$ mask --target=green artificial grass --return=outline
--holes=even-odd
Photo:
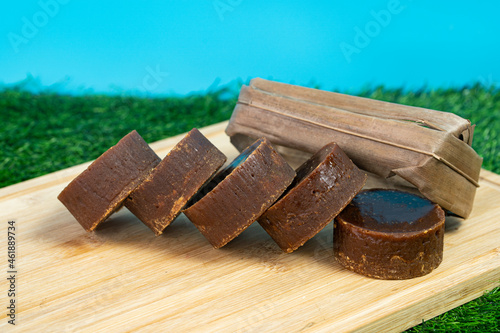
[[[184,97],[148,98],[124,96],[103,96],[99,95],[69,96],[46,92],[32,94],[20,88],[4,88],[0,93],[0,188],[71,166],[95,159],[127,133],[135,128],[148,143],[188,131],[194,127],[201,127],[228,119],[235,105],[237,94],[222,90],[201,95],[193,95]],[[500,90],[475,85],[458,89],[423,90],[415,92],[406,92],[401,89],[388,89],[381,87],[362,92],[358,95],[381,100],[452,112],[470,120],[477,125],[474,135],[473,148],[484,158],[483,167],[500,174]],[[408,332],[500,332],[500,289],[496,288],[484,296],[412,328]]]
[[[0,123],[2,127],[0,134],[0,142],[2,149],[0,155],[0,188],[15,183],[95,159],[125,135],[135,129],[148,143],[191,130],[194,127],[201,127],[225,120],[230,117],[235,101],[222,100],[223,90],[201,96],[158,98],[151,98],[96,96],[68,96],[49,93],[33,94],[17,89],[0,91]]]

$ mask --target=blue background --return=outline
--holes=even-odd
[[[431,88],[457,86],[479,82],[487,86],[498,85],[500,78],[499,52],[500,48],[500,1],[484,1],[477,4],[467,1],[386,0],[382,1],[282,1],[236,0],[162,1],[28,0],[8,3],[0,14],[0,83],[8,85],[22,80],[31,75],[44,85],[61,91],[142,94],[184,94],[224,85],[239,79],[245,81],[255,76],[304,85],[318,85],[325,89],[357,91],[365,87],[381,84],[391,87],[420,88],[424,86]],[[357,48],[354,53],[345,52],[346,47]]]

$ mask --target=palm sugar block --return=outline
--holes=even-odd
[[[159,163],[160,159],[139,134],[134,130],[121,139],[117,144],[109,149],[98,158],[82,173],[78,176],[59,194],[58,198],[66,207],[86,231],[92,231],[115,211],[121,207],[128,196],[148,175],[155,166]]]
[[[284,251],[289,253],[301,246],[320,231],[337,216],[342,209],[349,203],[362,188],[366,181],[366,174],[359,170],[344,152],[334,142],[326,145],[296,170],[297,175],[293,182],[284,195],[259,218],[259,223],[280,247]]]
[[[226,161],[226,156],[218,149],[201,133],[197,129],[193,129],[174,147],[153,171],[130,195],[125,203],[126,207],[157,235],[161,234],[166,227],[178,216],[183,208],[191,198],[217,171]]]
[[[276,152],[267,139],[261,138],[246,149],[224,169],[220,172],[201,190],[184,211],[185,214],[215,248],[220,248],[233,239],[260,217],[262,213],[274,203],[292,182],[295,176],[295,172],[282,157]]]
[[[360,274],[379,279],[407,279],[426,275],[439,266],[443,256],[443,243],[445,220],[444,211],[437,205],[428,200],[417,195],[401,191],[381,189],[372,189],[360,192],[346,208],[336,218],[334,228],[334,254],[337,261],[344,267]]]

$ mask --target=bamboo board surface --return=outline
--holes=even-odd
[[[0,331],[45,332],[103,332],[126,331],[157,332],[213,331],[248,332],[281,331],[285,332],[402,331],[473,299],[500,284],[500,176],[483,170],[471,217],[466,220],[448,219],[445,237],[444,260],[438,268],[427,276],[403,281],[389,281],[370,279],[343,269],[333,260],[332,223],[293,254],[284,254],[256,222],[225,248],[214,250],[192,224],[182,214],[159,238],[124,208],[93,233],[87,233],[56,198],[59,193],[73,178],[87,167],[87,163],[14,185],[0,190],[1,247],[7,257],[7,221],[15,220],[17,249],[16,268],[16,293],[17,315],[15,328],[8,324],[5,309],[1,314]],[[200,130],[232,160],[237,154],[224,132],[227,123],[220,123]],[[150,145],[162,158],[182,136],[176,136]],[[8,305],[6,279],[2,278],[1,307]],[[5,276],[8,269],[6,257],[2,266]]]

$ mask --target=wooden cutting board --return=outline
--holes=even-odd
[[[500,176],[483,170],[471,217],[466,220],[448,219],[445,237],[444,261],[436,270],[427,276],[403,281],[388,281],[371,279],[343,269],[332,258],[332,224],[294,253],[284,254],[258,224],[254,224],[226,247],[215,251],[185,216],[181,216],[158,238],[125,208],[116,214],[95,233],[87,233],[56,198],[59,193],[73,178],[87,167],[87,163],[5,188],[0,190],[0,242],[4,258],[3,275],[7,276],[7,221],[15,221],[17,250],[16,268],[16,331],[31,332],[110,332],[114,331],[175,332],[195,331],[206,332],[262,332],[267,331],[298,332],[332,332],[351,331],[384,332],[401,331],[473,299],[500,284]],[[202,129],[203,133],[231,159],[238,155],[224,133],[226,122]],[[8,280],[2,278],[0,331],[4,332],[12,328],[6,315]],[[162,158],[182,135],[151,144]]]

